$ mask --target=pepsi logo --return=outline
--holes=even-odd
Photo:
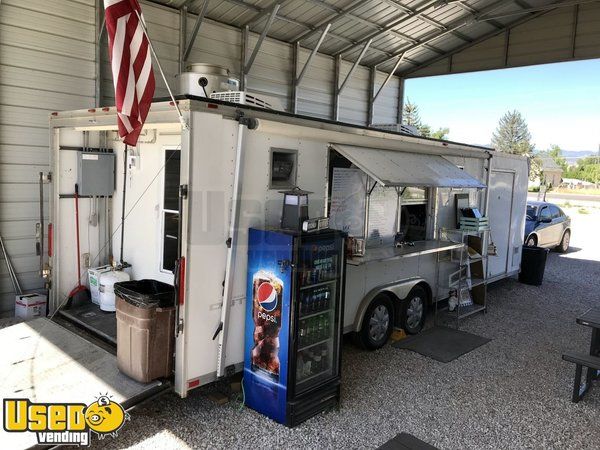
[[[257,292],[257,297],[260,307],[266,311],[269,312],[273,311],[277,306],[277,292],[275,288],[270,282],[264,282],[259,285]]]

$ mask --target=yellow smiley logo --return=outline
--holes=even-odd
[[[110,434],[115,437],[118,431],[122,427],[129,416],[119,403],[111,401],[108,396],[100,396],[97,401],[88,405],[85,411],[85,419],[90,429],[98,434],[99,438],[103,439],[105,435]]]

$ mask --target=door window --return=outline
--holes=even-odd
[[[161,271],[173,271],[178,254],[179,224],[179,195],[180,173],[180,150],[166,150],[165,155],[164,178],[163,205],[162,209],[163,221],[162,244],[162,252]]]
[[[539,220],[551,219],[552,217],[551,211],[550,211],[549,207],[543,207],[541,210],[539,218],[541,219]]]
[[[556,219],[561,217],[561,213],[559,209],[555,206],[551,206],[549,207],[552,219]]]

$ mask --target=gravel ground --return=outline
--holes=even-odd
[[[441,449],[498,448],[600,448],[600,386],[577,405],[570,403],[574,366],[560,360],[564,350],[586,351],[590,338],[590,330],[575,323],[575,317],[591,306],[599,304],[600,244],[594,227],[600,224],[600,210],[585,215],[574,215],[572,250],[566,255],[550,253],[543,287],[521,285],[516,280],[504,280],[489,288],[489,314],[476,316],[464,322],[462,329],[490,338],[491,342],[448,364],[440,363],[411,352],[387,346],[376,352],[361,351],[349,344],[344,346],[342,403],[339,410],[320,415],[290,430],[234,402],[219,407],[206,398],[207,389],[195,390],[185,401],[171,394],[131,411],[131,419],[116,439],[107,438],[99,445],[109,448],[279,448],[375,448],[401,432],[408,432]]]

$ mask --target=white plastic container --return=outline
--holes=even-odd
[[[115,303],[114,284],[118,282],[129,281],[131,276],[123,271],[110,271],[100,274],[99,293],[99,305],[101,310],[110,312],[114,312],[116,309]]]
[[[108,272],[112,270],[112,266],[108,265],[102,266],[88,269],[88,281],[91,295],[91,299],[94,304],[99,305],[100,303],[100,289],[99,291],[100,283],[100,278],[102,273]]]
[[[39,317],[44,317],[46,314],[46,307],[47,299],[46,295],[34,293],[35,294],[27,294],[17,295],[15,301],[15,317],[22,318],[20,319],[28,320]]]

